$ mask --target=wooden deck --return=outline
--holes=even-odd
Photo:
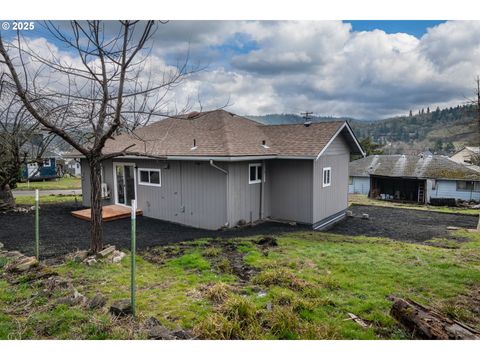
[[[131,216],[131,209],[128,207],[120,205],[110,205],[102,207],[102,215],[103,221],[111,221],[124,218],[127,218]],[[91,221],[91,209],[89,208],[87,209],[79,210],[70,212],[72,215],[83,220]],[[142,209],[137,209],[137,216],[143,214]]]

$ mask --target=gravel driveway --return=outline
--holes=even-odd
[[[447,230],[447,226],[455,226],[465,228],[475,228],[478,221],[478,216],[459,214],[444,213],[428,211],[370,206],[351,205],[350,209],[354,213],[354,218],[348,218],[328,230],[330,232],[348,235],[362,235],[376,237],[384,237],[407,242],[422,242],[435,238],[447,238],[462,241],[463,239],[456,238]],[[363,213],[369,214],[369,219],[367,220],[360,218]]]

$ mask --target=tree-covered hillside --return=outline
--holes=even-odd
[[[398,152],[415,153],[429,149],[433,152],[447,154],[465,145],[478,145],[480,135],[474,105],[469,105],[433,110],[428,108],[419,110],[415,115],[411,111],[409,115],[371,121],[365,121],[348,118],[339,118],[316,116],[311,117],[312,122],[339,120],[348,120],[359,139],[371,138],[373,142],[382,144],[387,152],[392,153]],[[247,116],[252,119],[263,123],[271,124],[302,123],[306,120],[299,115],[291,114],[270,114],[262,116]]]

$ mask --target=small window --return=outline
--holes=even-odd
[[[80,165],[78,162],[76,165],[77,170],[78,169],[80,169]]]
[[[349,179],[349,185],[353,185],[353,177],[350,176]]]
[[[43,162],[43,167],[51,167],[51,161],[48,157],[48,159],[44,159]]]
[[[260,164],[249,164],[249,184],[252,184],[261,183],[262,179],[262,165]]]
[[[432,187],[431,185],[432,189],[432,190],[436,190],[437,183],[435,179],[431,181]]]
[[[456,184],[457,191],[472,191],[479,192],[480,190],[480,182],[470,181],[457,181]]]
[[[138,170],[139,174],[139,184],[142,185],[157,186],[161,186],[161,173],[160,169],[140,169]]]
[[[329,167],[327,168],[323,168],[323,187],[327,187],[331,185],[331,168]]]

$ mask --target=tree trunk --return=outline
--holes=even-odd
[[[0,211],[9,210],[14,208],[15,206],[15,200],[9,185],[8,184],[1,188],[0,189]]]
[[[480,214],[479,216],[479,220],[477,226],[477,231],[480,231]]]
[[[407,300],[391,296],[390,299],[394,301],[390,313],[396,319],[407,329],[413,333],[415,337],[425,339],[435,340],[436,339],[444,340],[453,339],[463,340],[470,339],[480,339],[479,333],[474,329],[460,322],[450,319],[434,310],[421,305],[411,300]]]
[[[90,169],[91,198],[91,244],[90,248],[91,252],[96,253],[103,249],[103,238],[102,215],[101,183],[101,165],[98,161],[92,160],[94,161],[89,161]]]

